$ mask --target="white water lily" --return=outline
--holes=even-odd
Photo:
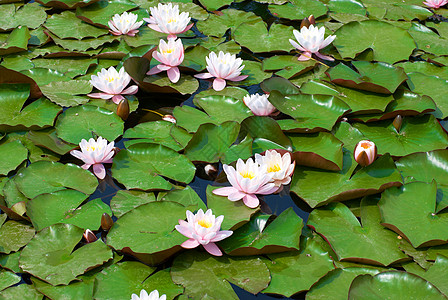
[[[108,143],[108,141],[99,136],[96,142],[92,137],[88,142],[84,138],[79,144],[81,151],[76,150],[72,150],[70,154],[84,162],[84,165],[80,166],[84,169],[88,169],[93,165],[93,171],[96,176],[101,179],[105,178],[106,172],[103,163],[112,163],[112,158],[114,154],[114,142]]]
[[[361,140],[356,146],[354,152],[354,158],[357,163],[362,166],[367,166],[373,163],[377,156],[377,150],[376,145],[372,142],[368,140]]]
[[[195,74],[196,78],[204,79],[208,79],[214,77],[213,86],[214,90],[219,91],[223,90],[226,85],[226,80],[235,81],[240,81],[246,79],[249,75],[240,75],[244,65],[242,65],[243,61],[241,58],[236,58],[236,54],[224,53],[221,50],[217,56],[215,52],[211,52],[207,58],[206,56],[207,67],[208,73]]]
[[[164,294],[159,297],[159,293],[158,290],[153,290],[148,296],[148,292],[147,294],[146,290],[142,289],[140,293],[140,295],[134,294],[132,294],[131,299],[132,300],[166,300],[166,295]]]
[[[265,168],[266,172],[273,174],[271,181],[278,187],[289,184],[295,167],[295,162],[290,163],[292,162],[291,154],[288,152],[282,155],[275,150],[267,150],[264,155],[255,154],[255,161],[263,168]]]
[[[224,239],[232,235],[233,231],[221,231],[220,229],[224,216],[215,217],[212,213],[212,209],[208,209],[205,214],[202,209],[199,209],[197,213],[195,214],[188,210],[186,211],[187,221],[179,220],[179,225],[174,226],[176,230],[183,235],[189,238],[189,239],[181,244],[182,247],[189,249],[202,245],[207,252],[215,256],[222,256],[222,252],[215,243]]]
[[[122,99],[124,99],[123,95],[135,94],[138,90],[138,85],[132,85],[125,90],[126,86],[130,83],[131,79],[128,73],[126,73],[123,66],[118,73],[112,65],[107,71],[104,67],[97,75],[92,75],[89,82],[96,88],[103,93],[93,93],[86,95],[93,98],[110,99],[116,104],[119,104]]]
[[[172,3],[164,4],[159,3],[157,7],[150,7],[151,15],[149,18],[144,18],[143,20],[149,23],[148,27],[159,32],[168,34],[168,39],[174,38],[178,37],[176,36],[189,30],[193,25],[193,24],[188,25],[191,19],[188,12],[184,12],[180,13],[178,5],[172,5]]]
[[[251,110],[254,115],[259,116],[268,116],[273,113],[276,109],[269,101],[268,99],[268,95],[266,94],[261,95],[257,94],[253,94],[251,95],[246,95],[243,99],[243,101],[247,107]]]
[[[167,44],[164,40],[160,40],[159,45],[159,50],[152,53],[153,58],[162,63],[150,69],[146,74],[151,75],[159,73],[163,71],[167,71],[167,75],[171,82],[176,83],[180,78],[180,72],[177,66],[183,62],[184,58],[184,50],[183,45],[181,39],[169,39]]]
[[[297,30],[293,30],[293,33],[298,42],[291,39],[289,39],[290,43],[296,48],[301,51],[303,51],[302,55],[297,60],[304,61],[309,60],[313,54],[322,59],[327,60],[333,61],[334,59],[332,57],[321,54],[319,50],[324,48],[333,42],[336,37],[335,35],[331,35],[325,38],[325,28],[323,27],[318,28],[311,24],[308,28],[305,26],[301,28],[300,32]]]
[[[111,33],[116,36],[121,35],[135,36],[135,34],[139,32],[138,28],[143,24],[143,21],[136,22],[139,15],[131,13],[125,12],[120,15],[116,13],[108,23]]]

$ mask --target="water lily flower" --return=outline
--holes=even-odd
[[[422,3],[429,7],[436,9],[437,9],[447,4],[448,2],[448,0],[426,0],[426,1]]]
[[[91,78],[90,83],[99,90],[103,92],[99,93],[93,93],[86,95],[92,98],[111,99],[115,104],[119,104],[122,99],[124,99],[123,95],[128,95],[137,93],[138,89],[138,85],[132,85],[126,89],[125,88],[131,82],[131,77],[126,72],[123,66],[118,73],[112,65],[107,71],[104,67],[97,75],[92,75]]]
[[[274,174],[271,180],[279,190],[285,185],[289,184],[295,167],[295,161],[291,163],[291,154],[288,152],[282,156],[280,153],[275,150],[266,150],[265,155],[255,154],[255,161],[262,167],[266,168],[266,172]]]
[[[278,190],[278,187],[273,183],[271,181],[274,175],[274,172],[268,173],[266,167],[261,167],[250,158],[244,163],[242,159],[238,159],[236,166],[236,170],[231,166],[223,164],[223,168],[228,180],[232,186],[220,188],[212,191],[215,195],[227,196],[230,201],[237,201],[242,199],[245,205],[251,208],[256,208],[259,204],[259,200],[255,194],[267,195],[273,193]]]
[[[131,299],[132,300],[166,300],[166,296],[165,294],[159,297],[159,293],[158,290],[153,290],[148,296],[148,292],[147,294],[146,290],[142,289],[139,296],[136,294],[132,294]]]
[[[189,30],[193,25],[193,24],[188,25],[191,19],[188,12],[179,13],[179,5],[174,5],[173,7],[172,3],[164,4],[159,3],[157,7],[150,7],[151,15],[149,18],[143,18],[143,20],[149,23],[148,27],[159,32],[168,34],[168,39],[174,38],[178,37],[175,35],[183,33]]]
[[[110,33],[117,36],[122,35],[135,36],[135,34],[139,32],[138,28],[144,23],[141,21],[137,22],[138,15],[131,13],[125,12],[120,15],[116,13],[108,23],[110,29]]]
[[[73,150],[69,153],[84,162],[84,165],[80,166],[84,169],[89,169],[93,164],[93,171],[96,176],[101,179],[105,178],[106,172],[103,163],[112,163],[112,158],[114,154],[114,142],[108,143],[108,141],[99,136],[96,142],[92,137],[88,142],[84,138],[80,143],[81,152],[77,150]]]
[[[171,82],[176,83],[180,78],[180,72],[177,66],[183,62],[184,58],[184,49],[182,44],[181,39],[169,39],[167,44],[162,38],[159,43],[159,51],[161,52],[156,51],[152,53],[153,58],[162,63],[150,69],[146,74],[151,75],[159,73],[163,71],[167,71],[167,75]]]
[[[356,146],[354,152],[354,156],[355,160],[359,165],[363,166],[367,166],[373,163],[377,156],[377,150],[376,146],[373,142],[366,140],[361,140]]]
[[[204,215],[203,209],[199,209],[197,213],[195,214],[188,210],[186,211],[187,221],[179,220],[180,225],[176,225],[175,228],[181,234],[189,238],[189,239],[181,244],[182,247],[189,249],[197,247],[201,244],[205,249],[209,253],[216,256],[222,256],[222,252],[215,243],[224,239],[232,235],[233,231],[221,231],[220,229],[224,216],[222,215],[216,218],[212,213],[212,209],[208,209]]]
[[[293,30],[293,33],[298,42],[298,43],[291,39],[289,39],[290,43],[296,48],[301,51],[303,51],[302,55],[297,59],[300,61],[305,61],[310,59],[313,53],[321,59],[333,61],[334,60],[332,57],[321,54],[319,50],[324,48],[333,42],[336,37],[335,35],[331,35],[324,39],[325,31],[324,27],[317,28],[319,27],[312,25],[308,27],[301,27],[300,32],[297,30]]]
[[[267,116],[273,113],[276,109],[268,100],[268,95],[266,94],[261,95],[257,94],[254,94],[250,95],[246,95],[243,99],[243,101],[247,107],[249,107],[253,114],[257,116]]]
[[[170,122],[174,124],[178,123],[177,122],[176,118],[172,115],[164,115],[162,118],[162,120]]]
[[[208,79],[214,77],[213,86],[214,90],[219,91],[223,90],[226,85],[226,80],[235,81],[240,81],[246,79],[249,75],[240,75],[244,65],[241,66],[242,62],[243,62],[241,58],[236,58],[236,54],[224,53],[221,50],[217,56],[215,52],[211,52],[207,58],[206,56],[207,67],[208,73],[196,74],[195,77],[201,79]]]

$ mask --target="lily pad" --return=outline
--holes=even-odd
[[[111,199],[110,206],[114,215],[119,218],[126,213],[139,206],[156,200],[154,193],[150,193],[141,191],[133,190],[119,190],[115,196]]]
[[[383,61],[391,64],[401,60],[407,60],[416,46],[414,41],[410,34],[405,30],[385,22],[374,20],[367,20],[359,22],[351,22],[342,26],[340,29],[335,32],[336,38],[333,44],[341,55],[343,57],[355,58],[355,56],[367,49],[373,49],[373,59],[377,61]],[[353,43],[353,39],[358,42]],[[395,42],[399,39],[400,43]]]
[[[25,246],[33,237],[35,233],[35,229],[25,224],[11,220],[3,224],[0,228],[0,252],[3,253],[9,254],[9,253],[18,251],[21,247]]]
[[[361,202],[361,221],[358,221],[348,207],[341,203],[333,203],[321,209],[317,209],[313,210],[308,219],[307,225],[317,232],[327,241],[338,256],[339,260],[344,261],[351,261],[388,266],[394,262],[406,259],[407,257],[399,248],[400,241],[396,234],[385,228],[381,224],[381,216],[377,204],[378,199],[365,197]]]
[[[291,183],[290,190],[297,195],[312,207],[320,206],[335,200],[340,201],[348,200],[377,193],[382,191],[389,187],[401,185],[401,176],[396,168],[394,163],[389,155],[383,155],[370,165],[361,169],[353,175],[353,172],[357,165],[349,151],[344,148],[343,163],[343,167],[341,171],[337,172],[332,172],[306,167],[296,168]],[[326,188],[316,188],[317,186]]]
[[[98,1],[100,0],[38,0],[37,2],[43,5],[48,7],[52,7],[62,9],[74,9],[78,7],[81,7],[89,5]]]
[[[269,270],[259,257],[216,257],[203,253],[195,251],[189,251],[180,255],[174,260],[171,272],[171,277],[175,283],[183,285],[186,288],[184,293],[190,297],[202,297],[204,294],[211,298],[224,300],[231,299],[239,299],[229,283],[231,283],[240,287],[254,294],[259,292],[268,286],[270,279]]]
[[[225,9],[216,14],[210,14],[207,20],[197,23],[198,30],[208,36],[213,36],[220,37],[229,29],[231,30],[232,34],[238,26],[244,23],[251,23],[262,22],[262,19],[251,12],[247,12],[234,9]]]
[[[85,38],[81,40],[71,39],[62,39],[48,31],[44,31],[54,42],[56,44],[61,47],[70,51],[71,52],[79,51],[81,52],[85,52],[90,49],[96,49],[101,46],[107,43],[111,43],[120,38],[112,35],[106,35],[100,36],[96,38]],[[95,54],[97,54],[102,49],[98,49]]]
[[[444,229],[448,223],[448,214],[441,212],[435,213],[437,189],[437,184],[433,181],[432,183],[416,182],[408,183],[399,188],[392,188],[385,191],[382,195],[379,205],[383,221],[383,225],[395,231],[410,241],[415,248],[425,246],[436,245],[445,243],[448,239],[448,234]]]
[[[108,21],[116,14],[121,14],[126,11],[133,9],[138,6],[132,2],[128,0],[111,1],[109,0],[101,0],[88,6],[76,8],[76,17],[90,24],[100,26],[108,29]],[[140,17],[138,21],[142,21]]]
[[[269,5],[268,8],[274,16],[294,20],[300,20],[304,18],[308,18],[310,15],[314,15],[316,19],[321,16],[326,14],[327,8],[324,4],[319,1],[313,0],[293,0],[288,3],[281,5]]]
[[[277,55],[264,59],[262,63],[262,68],[264,71],[268,71],[281,70],[274,73],[278,76],[284,77],[284,78],[288,79],[297,75],[302,74],[314,68],[316,62],[312,60],[304,61],[298,61],[297,56],[283,55]]]
[[[0,175],[7,175],[11,171],[17,168],[28,156],[28,149],[18,140],[10,142],[2,143],[0,145]]]
[[[60,155],[63,155],[67,153],[71,150],[77,147],[77,145],[67,143],[63,141],[56,136],[56,132],[54,128],[44,130],[36,131],[29,131],[26,136],[26,138],[33,142],[36,146],[40,146],[50,150]]]
[[[155,190],[170,190],[171,186],[162,176],[178,181],[188,183],[193,180],[195,172],[195,167],[187,157],[178,153],[171,149],[161,145],[146,143],[138,143],[140,144],[131,145],[128,149],[120,151],[113,160],[112,173],[115,178],[130,189]]]
[[[62,285],[54,286],[45,282],[34,277],[31,277],[34,286],[37,290],[51,299],[56,299],[67,300],[71,299],[88,300],[93,298],[93,293],[95,281],[95,277],[91,276],[84,276],[82,275],[77,278],[81,281],[75,281],[67,285]]]
[[[57,224],[46,228],[39,232],[27,245],[22,251],[20,262],[20,267],[25,271],[51,284],[55,285],[62,284],[66,285],[80,275],[93,268],[101,265],[105,262],[112,258],[112,251],[100,240],[85,245],[75,250],[74,249],[81,239],[83,234],[84,230],[71,224]]]
[[[84,95],[92,92],[92,86],[89,81],[85,80],[73,80],[69,81],[55,81],[50,83],[46,85],[40,86],[42,93],[47,97],[53,102],[61,106],[70,107],[75,106],[89,102],[90,98]]]
[[[0,292],[8,287],[13,285],[21,281],[21,278],[15,274],[11,272],[4,270],[0,270]]]
[[[425,26],[421,24],[416,23],[412,23],[412,27],[408,31],[415,41],[419,49],[420,49],[426,52],[432,53],[438,55],[445,55],[448,50],[448,39],[439,36],[433,31]]]
[[[26,300],[41,300],[43,299],[43,295],[36,291],[36,289],[31,285],[23,284],[19,284],[21,285],[14,286],[4,290],[2,292],[0,295],[0,299],[3,300],[13,300],[17,299]]]
[[[37,3],[28,3],[24,5],[16,7],[14,4],[5,4],[0,6],[0,12],[3,17],[0,21],[0,29],[5,31],[14,29],[19,26],[27,27],[30,29],[34,29],[40,26],[47,19],[47,15],[44,9]],[[30,15],[34,16],[30,19]]]
[[[55,126],[58,137],[70,143],[77,144],[83,139],[89,140],[91,138],[96,138],[97,136],[101,136],[109,141],[113,141],[114,140],[123,133],[123,122],[120,117],[113,112],[96,106],[88,105],[82,105],[80,106],[72,107],[64,111],[64,113],[60,116],[59,116]]]
[[[446,273],[448,269],[448,258],[444,256],[439,254],[436,258],[434,265],[429,266],[427,270],[425,270],[417,266],[412,269],[405,267],[406,271],[414,274],[426,280],[437,287],[445,296],[448,294],[448,282],[446,279]],[[415,270],[420,270],[416,273]]]
[[[31,36],[27,27],[19,26],[13,30],[10,34],[0,34],[0,55],[5,55],[13,53],[20,52],[27,49],[28,40],[32,37]]]
[[[31,164],[26,168],[21,169],[14,178],[14,181],[21,193],[31,199],[41,194],[55,192],[69,188],[74,189],[86,194],[92,194],[95,190],[98,184],[95,176],[90,172],[72,164],[64,164],[56,162],[39,161]]]

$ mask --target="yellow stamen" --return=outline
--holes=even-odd
[[[174,49],[172,48],[170,48],[161,52],[165,53],[163,54],[168,54],[174,52]]]
[[[240,172],[240,174],[243,178],[247,178],[252,179],[256,176],[255,175],[253,172],[246,171],[244,172]]]
[[[363,144],[362,142],[360,146],[365,149],[369,149],[370,148],[370,144],[365,142]]]
[[[198,221],[198,223],[201,227],[208,228],[212,227],[213,224],[209,221],[205,219],[202,219]]]
[[[112,77],[108,77],[105,79],[109,82],[113,82],[116,78]]]
[[[267,172],[271,173],[269,172],[277,172],[281,170],[280,166],[277,164],[273,165],[269,166],[269,167],[267,171]]]
[[[175,19],[170,19],[169,18],[168,23],[177,22],[177,20]]]

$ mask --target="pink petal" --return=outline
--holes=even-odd
[[[221,251],[215,243],[211,242],[209,244],[203,245],[206,251],[210,254],[216,256],[222,256],[222,252]]]
[[[250,208],[256,208],[259,204],[259,200],[256,195],[250,194],[246,194],[244,198],[243,199],[244,204]]]
[[[181,32],[179,33],[184,33],[189,30],[191,29],[191,28],[194,24],[193,23],[189,25]]]
[[[164,64],[160,64],[156,66],[160,71],[167,71],[171,69],[171,66],[169,66]]]
[[[318,52],[317,52],[313,54],[315,54],[315,55],[324,60],[333,61],[334,61],[334,58],[333,58],[329,56],[324,55]]]
[[[209,73],[202,73],[194,75],[195,78],[202,79],[208,79],[213,77],[215,76],[213,76]]]
[[[233,78],[229,78],[228,80],[233,81],[241,81],[247,78],[249,75],[239,75],[241,76],[237,76]]]
[[[156,66],[152,68],[145,74],[148,75],[152,75],[157,74],[163,71],[161,70]]]
[[[115,95],[104,93],[90,93],[92,94],[87,94],[87,96],[92,98],[109,99],[111,98]]]
[[[222,196],[226,196],[226,197],[230,194],[237,192],[239,191],[233,187],[222,187],[224,188],[220,188],[213,190],[213,194]]]
[[[134,85],[130,86],[126,89],[121,92],[121,94],[129,95],[134,94],[138,92],[138,87],[137,85]]]
[[[178,232],[190,239],[192,239],[192,236],[191,231],[187,226],[177,225],[176,224],[175,228]],[[184,222],[186,223],[185,220]]]
[[[175,83],[179,81],[180,77],[180,72],[178,68],[179,67],[171,67],[167,72],[168,77],[172,83]]]
[[[164,31],[160,30],[159,26],[156,24],[148,24],[147,26],[152,29],[159,32],[163,32]]]
[[[121,95],[116,95],[112,97],[112,101],[116,104],[118,105],[124,97]]]
[[[80,167],[86,170],[90,168],[91,164],[84,164]]]
[[[233,233],[233,231],[219,231],[214,238],[209,241],[213,242],[217,242],[222,240],[232,235]]]
[[[198,246],[199,244],[200,243],[196,240],[191,238],[181,244],[181,247],[188,249],[194,248]]]
[[[167,39],[169,40],[170,39],[176,39],[177,38],[176,34],[172,34],[168,35]]]
[[[213,82],[213,88],[215,91],[219,91],[223,90],[226,86],[226,82],[225,80],[220,78],[216,78]]]
[[[306,61],[311,59],[312,54],[309,52],[305,52],[297,59],[300,61]]]
[[[242,199],[246,194],[244,193],[239,191],[235,191],[235,192],[228,195],[228,199],[231,201],[237,201]]]
[[[101,164],[94,164],[93,167],[93,171],[96,176],[100,179],[104,179],[106,174],[106,172],[104,166]]]

